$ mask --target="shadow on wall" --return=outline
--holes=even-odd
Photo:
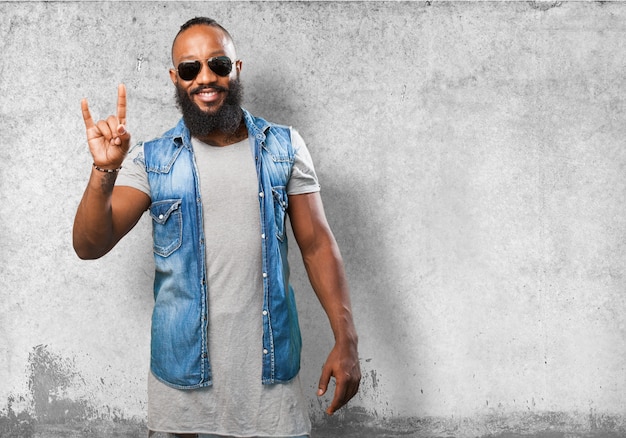
[[[625,436],[626,422],[623,416],[598,413],[592,409],[587,412],[539,412],[525,411],[505,413],[494,410],[469,417],[450,416],[444,417],[420,416],[424,405],[419,388],[401,387],[402,373],[419,371],[420,363],[429,352],[420,350],[420,343],[415,341],[416,334],[409,323],[409,318],[415,318],[408,301],[418,301],[423,285],[414,283],[410,292],[389,289],[389,279],[399,271],[396,246],[416,244],[410,239],[381,240],[377,231],[401,223],[405,225],[419,220],[409,211],[394,216],[384,213],[384,204],[389,198],[384,195],[385,185],[372,181],[354,181],[344,175],[335,174],[324,179],[323,196],[328,220],[339,242],[349,278],[355,314],[368,326],[358,325],[362,344],[367,344],[371,352],[361,348],[363,378],[357,399],[331,417],[325,416],[314,418],[313,438],[343,437],[347,438],[390,437],[520,438],[524,437],[547,438],[616,438]],[[398,394],[404,394],[406,403],[413,407],[411,416],[403,416],[386,410],[387,402],[391,403]],[[421,382],[428,379],[428,366],[424,366],[417,380]],[[397,373],[393,379],[379,371],[379,365],[384,362],[386,373]],[[370,362],[369,353],[377,355]],[[361,407],[358,398],[365,402]]]
[[[408,303],[400,302],[403,296],[389,289],[394,272],[388,265],[393,259],[393,245],[401,245],[403,242],[389,242],[382,239],[383,233],[377,232],[385,227],[385,214],[378,208],[373,200],[382,195],[376,193],[376,183],[372,181],[354,181],[344,175],[333,175],[328,178],[321,178],[324,182],[322,192],[327,217],[340,246],[350,284],[354,311],[361,339],[361,366],[363,375],[360,390],[355,401],[331,417],[312,418],[319,436],[332,436],[326,432],[342,435],[360,431],[365,435],[344,435],[349,436],[388,436],[381,433],[395,433],[406,434],[415,431],[414,419],[400,418],[390,424],[387,419],[397,416],[387,408],[395,394],[409,394],[406,402],[420,411],[419,388],[415,391],[398,386],[401,379],[386,379],[383,373],[391,370],[400,377],[410,364],[415,369],[420,354],[408,340],[412,336],[410,326],[406,323],[411,316],[407,313]],[[375,435],[368,435],[366,430],[377,431]],[[358,399],[363,400],[366,407],[360,407]],[[381,372],[380,364],[388,371]]]
[[[367,327],[357,327],[361,335],[367,328],[367,336],[372,338],[366,343],[376,346],[376,359],[361,351],[363,377],[358,398],[331,417],[322,414],[320,406],[312,406],[313,436],[381,436],[382,432],[405,433],[415,429],[403,420],[391,428],[379,428],[385,419],[394,415],[385,408],[393,394],[406,392],[406,388],[394,387],[394,382],[382,388],[378,362],[379,357],[397,364],[415,364],[417,352],[400,346],[411,334],[405,322],[411,316],[406,313],[406,303],[398,302],[393,291],[389,290],[393,273],[388,268],[396,242],[383,241],[385,213],[372,203],[380,189],[374,174],[371,180],[351,180],[348,167],[355,166],[361,170],[359,161],[363,158],[348,156],[349,151],[331,150],[321,157],[318,149],[328,148],[328,142],[313,109],[304,102],[296,101],[301,92],[288,87],[294,78],[277,75],[262,68],[252,76],[243,78],[246,89],[246,104],[251,112],[272,122],[291,124],[302,133],[306,129],[309,134],[305,138],[317,167],[319,160],[334,160],[329,165],[321,164],[317,169],[322,185],[322,196],[328,220],[340,246],[350,284],[355,315],[367,318]],[[292,266],[292,280],[305,281],[306,275],[298,259]],[[327,320],[309,322],[322,332],[326,330]],[[367,401],[366,406],[375,405],[374,409],[359,406],[359,398]],[[418,395],[414,394],[409,404],[419,406]],[[290,243],[290,252],[297,252],[294,239]],[[306,361],[313,363],[319,359],[315,356]],[[364,424],[371,426],[367,431],[361,428]],[[301,303],[298,310],[305,311]],[[329,172],[328,176],[322,175],[324,171]],[[355,431],[356,435],[348,435]]]
[[[253,115],[260,117],[274,123],[285,124],[295,123],[294,116],[307,118],[306,109],[294,101],[294,91],[287,84],[293,81],[288,78],[279,75],[264,66],[259,66],[258,70],[252,73],[250,77],[245,74],[242,78],[244,89],[244,99],[243,106],[247,109],[251,111]]]

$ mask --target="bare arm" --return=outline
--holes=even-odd
[[[94,169],[75,216],[73,231],[73,245],[78,256],[83,259],[95,259],[104,255],[112,249],[119,240],[133,228],[150,204],[150,198],[142,191],[129,187],[113,187],[115,179],[115,174],[96,175],[97,170]]]
[[[310,282],[328,317],[335,339],[335,345],[324,364],[319,384],[318,395],[323,395],[326,391],[331,377],[335,377],[336,385],[334,397],[326,412],[331,415],[345,404],[357,393],[361,376],[357,347],[358,339],[353,321],[349,293],[342,260],[338,247],[326,219],[319,193],[289,196],[289,213],[293,231],[301,251]]]
[[[126,88],[121,84],[118,88],[117,114],[95,123],[92,118],[85,98],[81,105],[89,147],[95,163],[99,168],[112,170],[112,172],[101,171],[93,168],[88,184],[76,213],[73,231],[73,244],[78,257],[85,259],[94,259],[104,255],[137,223],[143,212],[150,206],[150,198],[139,190],[128,187],[113,187],[118,173],[114,169],[119,169],[129,149],[130,135],[126,130]]]

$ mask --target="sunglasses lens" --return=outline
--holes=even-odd
[[[201,63],[198,61],[194,61],[190,62],[184,62],[180,63],[177,69],[180,78],[186,81],[191,81],[197,76],[200,71],[201,67]]]
[[[223,56],[212,58],[208,60],[208,65],[213,72],[218,75],[224,77],[229,75],[232,69],[232,62],[229,57]]]

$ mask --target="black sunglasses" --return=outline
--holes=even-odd
[[[219,76],[224,77],[228,76],[232,72],[233,62],[226,56],[219,56],[210,58],[206,61],[208,66],[213,72]],[[179,76],[182,80],[189,81],[193,80],[200,72],[202,67],[201,61],[196,60],[194,61],[184,61],[179,64],[176,70]]]

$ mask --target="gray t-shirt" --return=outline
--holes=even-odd
[[[176,433],[202,433],[235,436],[297,436],[309,434],[311,428],[306,402],[298,377],[285,384],[261,385],[262,353],[262,305],[263,301],[261,243],[257,180],[250,144],[253,138],[225,147],[213,147],[195,140],[193,144],[199,175],[203,201],[204,228],[207,244],[207,264],[209,307],[209,351],[212,369],[213,387],[192,390],[180,390],[172,388],[158,381],[150,372],[148,378],[148,428],[153,431]],[[292,195],[319,191],[319,186],[310,156],[302,138],[292,130],[292,142],[296,150],[296,157],[287,192]],[[144,152],[139,145],[131,151],[115,184],[135,187],[149,194],[146,171],[133,159]]]

